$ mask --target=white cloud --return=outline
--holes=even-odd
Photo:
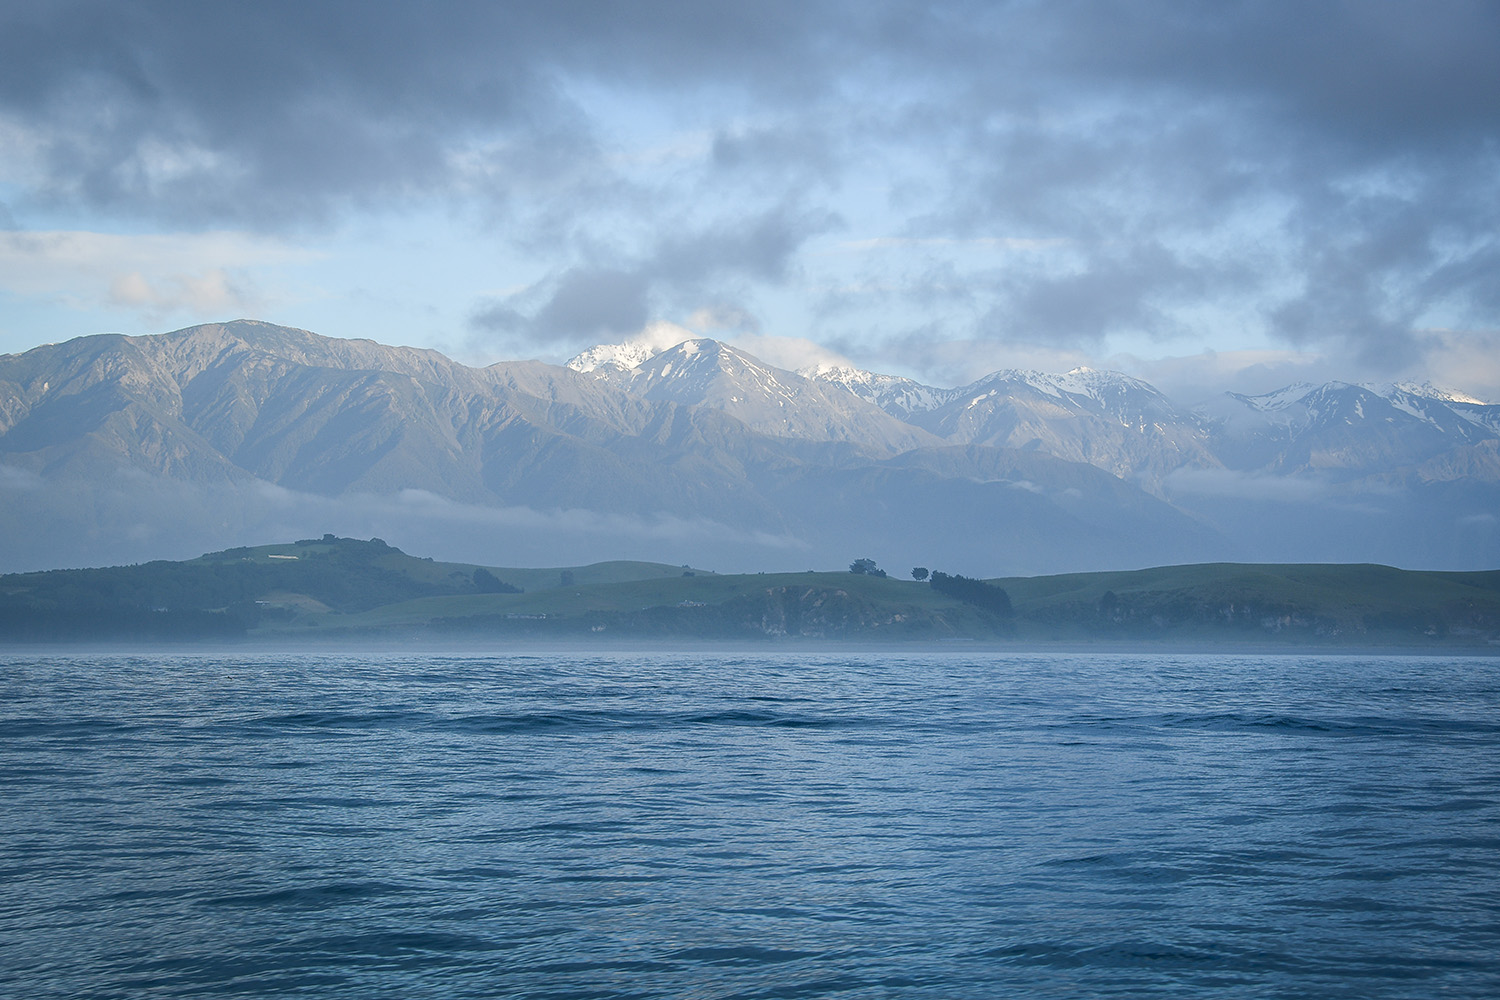
[[[1421,377],[1443,387],[1457,389],[1490,402],[1500,401],[1500,331],[1472,331],[1434,330],[1425,332],[1420,341],[1424,353]]]
[[[158,315],[183,311],[221,315],[227,311],[249,315],[265,305],[265,296],[259,292],[250,272],[254,269],[308,261],[317,255],[277,240],[233,232],[142,234],[135,235],[58,230],[0,232],[0,289],[24,296],[53,297],[85,308],[99,306],[132,309]]]
[[[1165,478],[1164,484],[1169,495],[1179,499],[1193,497],[1222,497],[1290,503],[1326,502],[1331,496],[1328,484],[1316,478],[1281,476],[1224,469],[1203,469],[1183,468],[1174,471]]]
[[[43,481],[39,475],[30,470],[0,463],[0,490],[11,491],[32,491],[42,487]]]
[[[1065,372],[1080,366],[1108,367],[1091,355],[1075,349],[985,340],[929,341],[913,336],[894,346],[892,358],[897,369],[893,374],[915,372],[923,381],[942,386],[957,386],[966,384],[1000,369],[1034,370],[1052,373]]]
[[[731,338],[728,342],[733,346],[779,368],[795,371],[799,369],[821,365],[852,366],[853,362],[841,354],[805,338],[778,337],[750,334]]]
[[[1335,365],[1324,354],[1290,349],[1261,349],[1257,350],[1207,351],[1192,355],[1158,358],[1142,358],[1131,355],[1117,355],[1108,359],[1100,366],[1126,372],[1153,384],[1174,400],[1190,405],[1229,391],[1254,395],[1276,390],[1299,381],[1318,382],[1356,377],[1347,365]]]
[[[731,305],[720,304],[714,306],[699,308],[689,315],[685,322],[688,327],[712,334],[718,331],[737,331],[743,333],[752,333],[759,329],[759,322],[755,316],[743,308]]]
[[[693,331],[677,324],[665,321],[657,321],[649,324],[638,333],[627,339],[626,343],[643,345],[657,351],[665,350],[698,336]]]
[[[145,307],[155,311],[168,312],[186,308],[198,313],[215,313],[242,311],[259,301],[259,296],[247,290],[244,283],[235,281],[223,268],[215,268],[198,275],[176,275],[153,282],[137,271],[118,276],[110,285],[109,299],[112,304],[130,307]]]

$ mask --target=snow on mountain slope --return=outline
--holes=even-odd
[[[934,439],[846,392],[814,384],[711,341],[684,343],[631,370],[629,393],[592,374],[526,361],[473,369],[435,354],[342,341],[260,324],[223,324],[145,338],[97,336],[0,359],[0,568],[174,557],[256,539],[336,532],[432,538],[460,554],[504,550],[545,561],[564,551],[586,550],[591,558],[735,558],[770,567],[847,565],[851,551],[993,573],[1139,564],[1154,557],[1206,559],[1226,543],[1158,499],[1099,472],[1038,455],[994,455],[980,448],[923,456]],[[776,435],[756,433],[732,413],[760,422]]]
[[[835,385],[877,406],[899,419],[908,420],[915,413],[930,411],[951,401],[960,390],[938,388],[927,386],[905,377],[874,373],[843,365],[823,364],[797,370],[797,374],[814,381]]]
[[[722,542],[724,552],[793,552],[804,565],[844,565],[854,552],[998,572],[1225,558],[1396,562],[1460,568],[1497,563],[1494,512],[1500,508],[1500,408],[1430,386],[1303,385],[1256,397],[1224,397],[1215,415],[1185,413],[1144,382],[1111,372],[999,372],[956,390],[846,368],[791,373],[712,340],[687,340],[626,367],[631,356],[616,351],[586,372],[529,361],[471,368],[432,352],[328,338],[265,324],[235,322],[146,337],[88,337],[0,359],[0,559],[97,560],[106,546],[123,558],[153,557],[286,526],[292,508],[306,530],[411,530],[416,523],[464,548],[495,538],[542,553],[632,536],[633,557],[673,548],[675,562]]]
[[[1206,430],[1194,415],[1178,411],[1164,395],[1145,382],[1117,373],[1080,368],[1063,374],[1010,370],[996,372],[959,390],[952,401],[912,420],[950,441],[1037,450],[1065,459],[1094,465],[1120,477],[1138,480],[1152,490],[1167,473],[1184,466],[1213,467],[1219,465],[1208,446]]]
[[[1299,384],[1261,395],[1226,394],[1226,401],[1213,412],[1218,453],[1232,468],[1263,468],[1284,472],[1337,470],[1343,474],[1388,474],[1435,461],[1448,452],[1500,437],[1500,408],[1429,384],[1402,383],[1378,385],[1332,382],[1320,385]]]
[[[729,414],[756,431],[776,437],[851,443],[877,452],[890,454],[939,443],[928,434],[895,418],[855,395],[762,362],[748,354],[712,339],[690,340],[658,352],[633,368],[601,363],[589,373],[605,383],[648,400],[711,407]]]
[[[659,353],[659,349],[639,342],[621,344],[597,345],[582,352],[565,363],[565,367],[580,373],[593,373],[601,369],[634,369]]]
[[[1402,382],[1381,384],[1331,382],[1320,385],[1297,383],[1273,392],[1254,396],[1232,393],[1226,395],[1252,411],[1279,416],[1280,422],[1311,423],[1329,419],[1350,420],[1364,418],[1363,407],[1370,402],[1385,416],[1382,404],[1388,405],[1416,419],[1446,427],[1454,426],[1452,418],[1490,430],[1496,429],[1500,408],[1459,392],[1440,388],[1427,383]]]

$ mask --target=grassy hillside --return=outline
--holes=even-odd
[[[146,638],[226,636],[286,624],[311,615],[352,615],[419,598],[459,599],[491,590],[543,590],[571,584],[595,585],[683,576],[690,569],[643,562],[615,562],[541,570],[440,562],[411,556],[377,539],[366,541],[328,536],[291,543],[230,549],[179,562],[161,561],[128,566],[15,574],[0,577],[0,637],[16,640],[88,639],[124,636]]]
[[[519,594],[493,594],[423,598],[387,605],[356,615],[310,615],[299,618],[293,629],[397,629],[426,628],[449,632],[498,631],[536,635],[575,635],[674,636],[708,638],[763,638],[790,635],[819,638],[850,637],[934,638],[1007,635],[1010,625],[916,583],[846,573],[789,573],[785,574],[704,575],[558,587]]]
[[[1109,637],[1260,637],[1334,642],[1368,640],[1417,642],[1439,639],[1481,643],[1500,636],[1500,571],[1464,573],[1411,571],[1369,564],[1201,564],[1122,572],[1076,574],[991,581],[1007,590],[1030,634],[1038,638]]]
[[[928,584],[846,572],[727,575],[656,563],[616,562],[553,568],[486,567],[416,558],[377,540],[325,538],[210,553],[195,560],[0,576],[0,638],[16,641],[141,638],[477,635],[552,638],[653,637],[763,639],[782,637],[931,640],[963,638],[1018,642],[1382,645],[1500,650],[1500,573],[1431,573],[1368,565],[1200,565],[988,581],[1009,599],[973,581],[941,592]]]

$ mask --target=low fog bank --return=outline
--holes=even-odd
[[[1186,484],[1173,499],[1189,514],[1163,518],[1078,500],[1073,508],[1004,484],[973,483],[938,498],[914,488],[871,492],[855,484],[831,497],[820,488],[780,498],[799,520],[781,533],[745,531],[704,519],[461,504],[424,491],[328,498],[263,484],[206,487],[129,472],[110,484],[52,481],[28,473],[0,480],[0,572],[128,564],[159,559],[180,560],[222,549],[322,536],[378,537],[413,555],[498,566],[561,566],[624,559],[691,565],[724,573],[842,568],[856,558],[871,558],[893,575],[905,577],[915,565],[986,578],[1125,569],[1194,562],[1375,562],[1415,569],[1476,570],[1500,567],[1500,501],[1493,488],[1462,490],[1452,484],[1435,484],[1413,493],[1344,493],[1319,489],[1271,495],[1232,489],[1233,483]]]
[[[23,489],[7,490],[0,526],[0,572],[128,564],[159,559],[180,560],[231,547],[289,541],[331,533],[346,537],[379,537],[411,554],[442,560],[513,566],[577,565],[612,559],[704,564],[740,571],[803,561],[794,539],[737,532],[711,522],[670,517],[642,518],[579,510],[546,512],[525,508],[490,508],[456,503],[426,492],[410,490],[390,496],[320,497],[258,482],[248,489],[204,487],[163,479],[130,475],[106,490],[79,483],[49,483],[36,478]]]

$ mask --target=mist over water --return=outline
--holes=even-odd
[[[0,655],[0,994],[9,996],[796,997],[1108,996],[1415,997],[1500,994],[1500,661],[1406,657],[833,653],[276,654],[244,651],[155,655]]]

